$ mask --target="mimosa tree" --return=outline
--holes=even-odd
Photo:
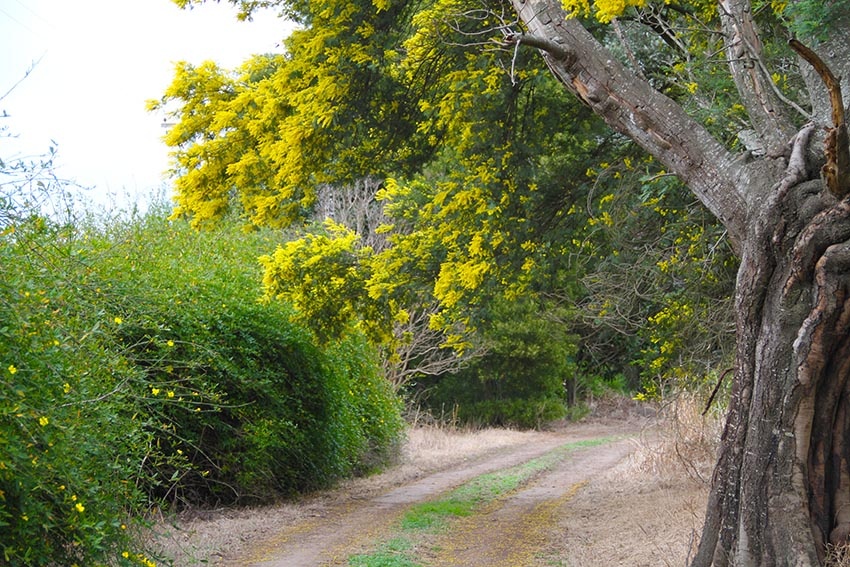
[[[181,121],[168,140],[177,147],[179,209],[200,221],[212,217],[237,194],[250,218],[263,223],[291,220],[298,207],[308,207],[318,182],[341,182],[368,175],[395,177],[386,187],[387,196],[409,195],[432,174],[437,191],[419,191],[421,208],[434,222],[433,237],[448,245],[436,271],[435,297],[448,309],[507,269],[532,270],[534,257],[515,263],[504,260],[501,249],[533,251],[537,243],[521,227],[527,218],[521,200],[534,194],[534,158],[552,149],[556,134],[574,129],[575,122],[525,93],[521,86],[540,85],[540,73],[526,55],[537,50],[554,78],[613,129],[636,143],[681,180],[723,225],[740,259],[735,301],[737,350],[731,400],[696,565],[819,565],[829,545],[845,545],[850,534],[850,210],[850,157],[841,88],[850,76],[850,12],[846,0],[769,2],[745,0],[694,1],[526,0],[471,2],[461,0],[342,2],[331,0],[294,2],[231,0],[247,14],[259,6],[275,5],[304,25],[286,42],[287,56],[254,59],[242,72],[247,78],[270,77],[247,90],[205,69],[182,69],[167,97],[183,101]],[[518,128],[507,109],[539,114],[532,129]],[[453,168],[436,177],[423,165],[450,162]]]

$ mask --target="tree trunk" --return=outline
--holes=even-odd
[[[646,149],[680,177],[727,228],[741,259],[735,298],[737,351],[734,385],[699,549],[693,567],[777,565],[813,566],[822,564],[828,544],[846,544],[850,535],[850,273],[850,204],[847,197],[832,195],[816,172],[823,152],[811,151],[809,140],[815,128],[809,125],[797,134],[790,151],[782,152],[782,141],[790,130],[759,72],[735,81],[767,151],[765,157],[749,164],[733,158],[675,104],[617,63],[575,20],[566,18],[558,3],[551,0],[511,0],[527,31],[507,36],[509,41],[539,48],[556,77],[612,126]],[[759,60],[760,50],[748,0],[721,0],[732,71],[757,67],[738,63]],[[823,118],[816,104],[815,119]]]
[[[850,475],[847,442],[850,360],[850,276],[850,205],[831,197],[820,180],[803,181],[791,174],[779,187],[769,187],[773,195],[751,220],[751,229],[744,245],[736,295],[737,329],[737,356],[735,381],[700,547],[693,566],[820,565],[827,543],[844,544],[850,531]]]

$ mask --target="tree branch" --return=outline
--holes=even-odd
[[[739,178],[742,168],[731,153],[709,134],[704,127],[689,117],[680,106],[626,68],[575,19],[568,18],[559,2],[552,0],[511,0],[514,7],[527,29],[527,33],[507,35],[507,42],[531,46],[540,50],[553,73],[565,86],[617,131],[631,138],[686,183],[699,199],[726,227],[735,246],[744,240],[746,233],[746,209]]]
[[[732,77],[752,125],[761,140],[768,155],[778,155],[796,129],[783,111],[780,98],[776,96],[775,86],[762,58],[762,44],[757,31],[749,0],[719,0],[718,5],[724,36],[726,57]]]
[[[829,68],[816,53],[795,39],[791,39],[789,43],[790,47],[815,69],[827,88],[831,104],[833,127],[829,129],[824,143],[825,147],[826,164],[822,168],[821,172],[831,193],[840,199],[850,193],[850,139],[847,128],[841,90],[840,83]]]
[[[543,38],[521,33],[510,33],[505,36],[505,41],[510,44],[515,43],[538,49],[546,53],[553,58],[569,63],[571,62],[572,54],[558,43]]]

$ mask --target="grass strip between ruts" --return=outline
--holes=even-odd
[[[424,567],[416,559],[413,551],[420,536],[424,534],[439,533],[449,529],[453,519],[470,515],[489,503],[519,489],[539,474],[548,470],[565,459],[575,450],[607,444],[617,438],[606,437],[565,444],[541,456],[516,466],[477,477],[437,499],[411,506],[395,528],[393,537],[385,541],[376,543],[374,552],[349,556],[348,563],[350,567]]]

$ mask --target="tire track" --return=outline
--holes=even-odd
[[[223,564],[232,567],[319,567],[348,565],[348,557],[353,554],[368,551],[375,542],[388,534],[403,514],[411,505],[432,499],[440,494],[451,490],[476,477],[525,463],[568,443],[623,433],[622,428],[603,427],[590,431],[554,433],[541,442],[509,448],[487,457],[430,475],[365,500],[348,500],[324,511],[319,515],[296,522],[270,534],[255,546],[250,556],[227,561]],[[576,481],[560,480],[552,475],[570,463],[582,464],[581,455],[605,450],[613,444],[576,451],[557,467],[524,489],[511,496],[509,500],[517,499],[511,505],[527,506],[536,500],[538,506],[547,500],[546,491],[558,490],[555,485],[560,482],[571,482],[561,486],[557,498]],[[468,567],[475,565],[507,565],[518,567],[522,563],[447,563],[445,558],[435,558],[426,565],[461,565]],[[472,526],[464,529],[469,541],[481,541],[477,545],[481,548],[488,546],[484,529],[478,535]],[[452,553],[459,558],[475,555],[475,545],[459,545]],[[486,516],[496,523],[506,513],[494,510],[476,514],[470,520]],[[509,522],[518,520],[505,516],[505,529],[492,537],[507,537]],[[553,485],[546,488],[540,484],[551,477]],[[536,497],[533,488],[537,486],[540,493]]]
[[[437,552],[421,559],[430,567],[529,567],[547,564],[542,555],[546,550],[555,525],[573,497],[596,476],[601,475],[630,455],[635,447],[630,439],[573,451],[557,465],[521,489],[498,500],[477,513],[454,522],[450,531],[430,542]]]

